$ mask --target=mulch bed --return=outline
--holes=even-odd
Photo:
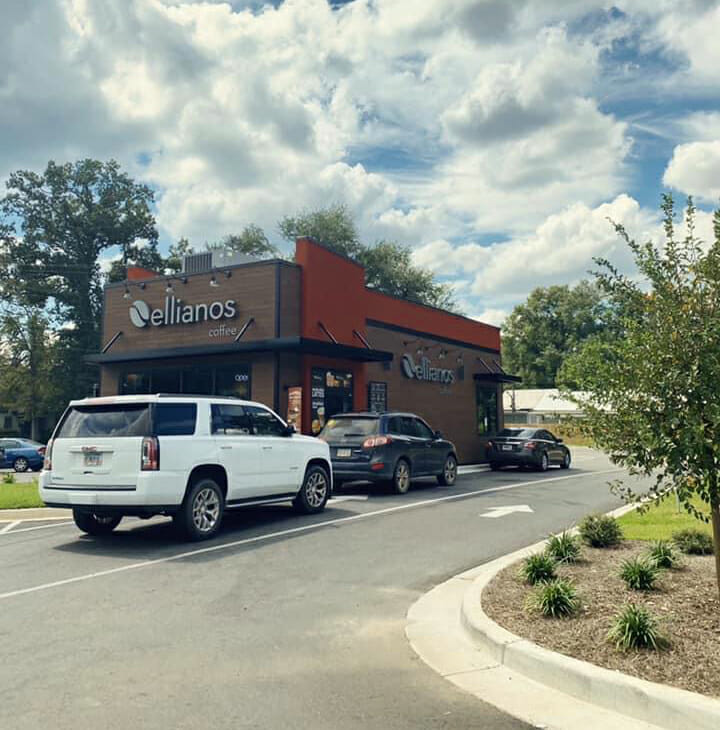
[[[519,563],[508,567],[496,576],[483,592],[482,603],[486,614],[509,631],[554,651],[644,679],[714,696],[720,698],[720,604],[715,580],[713,556],[683,556],[683,568],[662,573],[656,590],[644,593],[627,589],[618,575],[621,561],[646,551],[647,543],[625,541],[619,548],[602,550],[583,547],[583,561],[574,565],[559,566],[557,574],[574,580],[581,600],[581,609],[575,617],[567,619],[548,619],[526,609],[525,604],[533,589],[518,577]],[[624,604],[631,601],[647,608],[659,621],[662,633],[670,642],[670,647],[662,651],[619,651],[606,637],[613,617]]]

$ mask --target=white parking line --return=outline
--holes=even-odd
[[[20,524],[24,521],[18,521],[11,524],[0,530],[0,534],[16,535],[16,534],[43,529],[62,527],[73,525],[74,521],[65,519],[67,520],[63,522],[54,522],[56,523],[11,530],[14,525]]]
[[[207,554],[285,536],[307,532],[326,526],[347,523],[385,514],[389,514],[409,509],[487,494],[511,490],[534,485],[580,478],[589,476],[586,473],[539,479],[437,498],[407,503],[365,513],[361,513],[336,519],[332,519],[225,543],[187,551],[160,558],[152,559],[25,588],[0,594],[0,600],[42,591],[61,586],[77,583],[124,572],[175,561],[199,555]],[[616,468],[592,473],[597,476],[624,471]]]
[[[19,520],[17,521],[11,522],[4,526],[5,527],[0,528],[0,534],[2,534],[10,531],[11,529],[22,522]]]

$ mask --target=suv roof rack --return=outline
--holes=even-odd
[[[159,398],[181,398],[185,397],[190,398],[213,398],[224,399],[247,400],[236,396],[229,396],[208,394],[182,393],[157,393],[149,395],[154,395]]]

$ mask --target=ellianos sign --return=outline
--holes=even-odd
[[[156,326],[165,326],[181,324],[189,324],[233,318],[237,315],[236,300],[216,301],[209,304],[204,303],[196,304],[185,304],[179,299],[171,296],[165,298],[164,308],[152,309],[145,301],[137,300],[130,306],[129,315],[132,324],[139,328],[143,328],[149,325]]]
[[[416,379],[421,381],[438,382],[446,384],[453,384],[455,381],[455,374],[453,370],[432,367],[429,359],[425,357],[422,358],[420,364],[416,365],[410,354],[404,354],[401,363],[401,368],[404,375],[411,379]]]

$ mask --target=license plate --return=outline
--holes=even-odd
[[[337,449],[337,457],[340,458],[349,458],[351,455],[351,449],[347,448],[340,448],[342,449]]]
[[[84,453],[84,466],[96,467],[102,465],[102,453]]]
[[[512,445],[502,445],[502,450],[507,451],[512,451]]]

